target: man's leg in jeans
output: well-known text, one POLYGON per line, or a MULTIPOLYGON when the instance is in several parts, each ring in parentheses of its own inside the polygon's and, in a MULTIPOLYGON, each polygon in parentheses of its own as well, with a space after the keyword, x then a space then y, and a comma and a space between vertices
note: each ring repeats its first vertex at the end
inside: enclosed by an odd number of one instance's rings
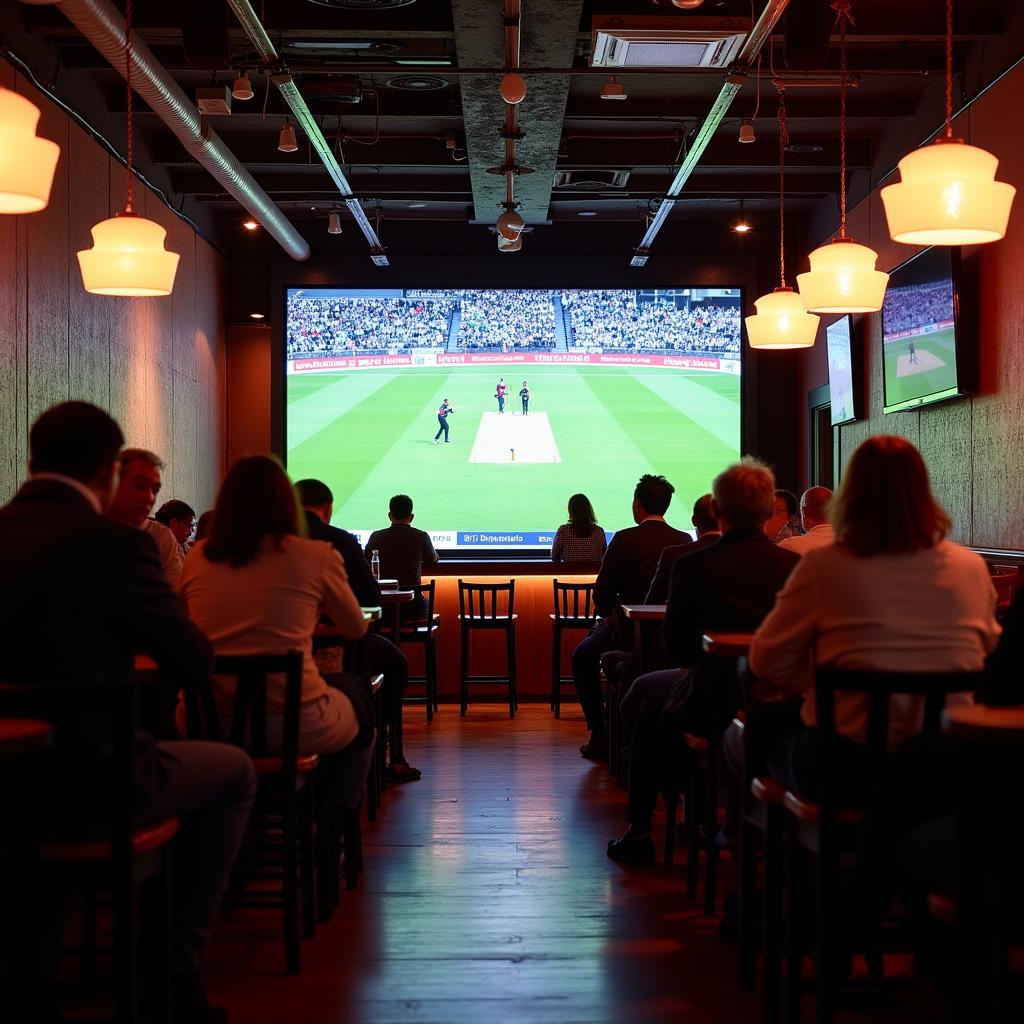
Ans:
POLYGON ((685 669, 666 669, 647 673, 637 677, 624 695, 619 706, 622 717, 630 731, 634 730, 636 718, 643 703, 649 697, 660 699, 663 703, 674 686, 685 673, 685 669))
POLYGON ((573 679, 581 706, 593 738, 604 742, 606 734, 600 688, 600 660, 602 652, 611 649, 612 633, 610 625, 599 621, 574 650, 572 656, 573 679))
POLYGON ((228 880, 242 840, 257 789, 257 778, 251 759, 242 749, 227 744, 193 741, 167 741, 156 744, 165 756, 166 784, 161 794, 151 801, 144 816, 148 822, 177 816, 181 823, 177 844, 175 900, 172 910, 172 971, 178 975, 194 975, 198 972, 200 957, 206 946, 220 897, 228 880))
MULTIPOLYGON (((403 748, 401 720, 403 699, 409 680, 408 660, 402 650, 384 636, 375 633, 372 638, 371 662, 372 670, 383 674, 382 697, 383 728, 388 728, 390 763, 393 768, 406 765, 403 748)), ((380 735, 377 742, 385 742, 385 737, 380 735)))

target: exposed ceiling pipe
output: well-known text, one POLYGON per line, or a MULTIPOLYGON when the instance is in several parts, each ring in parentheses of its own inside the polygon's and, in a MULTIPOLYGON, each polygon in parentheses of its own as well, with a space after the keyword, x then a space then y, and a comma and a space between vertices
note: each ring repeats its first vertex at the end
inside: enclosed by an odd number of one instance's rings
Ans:
POLYGON ((346 206, 370 245, 371 260, 376 266, 385 267, 390 265, 378 236, 357 199, 333 151, 300 92, 289 71, 284 66, 279 54, 249 0, 226 0, 247 36, 269 71, 273 81, 337 187, 346 206))
POLYGON ((674 206, 674 197, 679 195, 693 172, 715 133, 725 117, 732 102, 744 83, 760 51, 789 4, 789 0, 768 0, 767 4, 748 35, 734 65, 685 156, 681 165, 667 191, 667 197, 660 204, 630 262, 631 267, 643 267, 646 263, 653 243, 674 206))
MULTIPOLYGON (((133 89, 164 122, 181 142, 184 147, 265 229, 294 260, 309 259, 310 251, 307 241, 260 187, 216 133, 203 124, 201 115, 172 77, 134 33, 131 51, 133 89)), ((69 20, 120 75, 125 76, 125 21, 108 0, 61 0, 57 6, 69 20)))

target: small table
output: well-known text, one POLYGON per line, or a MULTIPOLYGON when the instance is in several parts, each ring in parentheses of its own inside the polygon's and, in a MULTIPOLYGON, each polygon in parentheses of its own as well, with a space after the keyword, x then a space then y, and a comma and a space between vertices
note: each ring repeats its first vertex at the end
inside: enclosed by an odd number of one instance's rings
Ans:
POLYGON ((379 587, 382 591, 389 590, 397 590, 399 587, 399 581, 396 579, 379 579, 377 582, 379 587))
POLYGON ((716 632, 704 634, 702 638, 702 650, 707 654, 724 657, 745 657, 748 653, 754 637, 754 632, 716 632))
POLYGON ((640 662, 641 671, 646 671, 647 667, 644 656, 644 624, 649 623, 665 622, 667 604, 645 604, 643 605, 621 605, 622 611, 626 618, 634 622, 635 638, 635 649, 640 662))

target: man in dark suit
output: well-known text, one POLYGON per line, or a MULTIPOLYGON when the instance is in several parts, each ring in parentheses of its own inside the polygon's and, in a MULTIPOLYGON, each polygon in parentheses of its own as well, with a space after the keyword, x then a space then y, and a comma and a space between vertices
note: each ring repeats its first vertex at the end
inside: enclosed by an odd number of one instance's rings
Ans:
MULTIPOLYGON (((317 479, 303 479, 295 485, 305 512, 309 538, 330 542, 342 556, 350 585, 360 604, 365 607, 375 607, 381 604, 380 588, 365 559, 358 538, 347 531, 330 525, 333 509, 333 494, 327 485, 317 479)), ((382 711, 388 735, 380 740, 388 743, 390 753, 389 778, 396 782, 415 781, 421 779, 421 772, 410 765, 404 758, 401 721, 402 703, 409 679, 408 661, 402 650, 382 635, 372 634, 371 670, 382 675, 382 711)))
MULTIPOLYGON (((616 609, 620 604, 643 603, 662 551, 666 546, 692 543, 689 535, 670 526, 664 519, 675 489, 664 477, 646 474, 640 478, 634 492, 632 511, 636 526, 615 533, 604 555, 594 590, 594 605, 598 621, 588 635, 575 649, 572 656, 574 682, 591 734, 590 739, 580 748, 582 756, 601 760, 607 756, 607 737, 602 704, 599 672, 601 655, 616 645, 616 609)), ((628 631, 622 628, 619 646, 630 639, 628 631)))
MULTIPOLYGON (((85 402, 68 402, 54 407, 37 419, 30 432, 30 479, 0 512, 0 621, 5 632, 4 678, 29 685, 115 681, 129 677, 137 651, 148 653, 159 665, 163 683, 179 688, 207 680, 213 662, 209 641, 188 621, 183 605, 166 582, 154 540, 145 532, 117 523, 103 515, 116 489, 122 432, 105 412, 85 402)), ((157 742, 139 732, 135 745, 135 779, 142 821, 180 817, 172 927, 172 1015, 175 1020, 204 1022, 223 1018, 207 1005, 197 970, 219 899, 235 860, 256 791, 255 771, 246 752, 223 743, 157 742)), ((56 820, 103 827, 109 767, 100 767, 110 736, 109 717, 99 710, 77 726, 79 743, 73 751, 56 751, 75 766, 48 798, 56 820)))
MULTIPOLYGON (((635 654, 624 653, 622 658, 609 663, 609 658, 615 659, 615 651, 601 660, 607 677, 614 676, 626 689, 619 704, 619 711, 628 728, 632 729, 638 709, 646 698, 655 694, 667 694, 686 670, 679 667, 654 668, 658 665, 667 666, 670 662, 662 645, 653 643, 654 637, 649 645, 645 642, 645 666, 648 670, 642 675, 636 675, 641 670, 635 654)), ((695 542, 667 547, 663 551, 644 603, 649 604, 664 604, 668 598, 672 571, 677 561, 682 557, 691 555, 717 542, 722 535, 712 511, 712 494, 705 494, 695 502, 691 521, 698 535, 695 542)))
MULTIPOLYGON (((799 557, 772 544, 763 530, 773 511, 775 483, 771 469, 750 458, 725 469, 714 481, 712 511, 723 534, 716 543, 677 560, 673 570, 664 629, 665 644, 676 666, 693 666, 697 658, 704 631, 753 631, 767 614, 799 557)), ((625 863, 650 863, 654 861, 651 821, 665 770, 682 735, 681 717, 686 717, 686 731, 723 730, 727 722, 711 722, 709 695, 700 688, 700 673, 690 672, 683 675, 669 694, 653 694, 642 703, 636 718, 630 757, 628 829, 622 839, 608 843, 608 857, 625 863)), ((712 682, 721 676, 703 677, 712 682)))

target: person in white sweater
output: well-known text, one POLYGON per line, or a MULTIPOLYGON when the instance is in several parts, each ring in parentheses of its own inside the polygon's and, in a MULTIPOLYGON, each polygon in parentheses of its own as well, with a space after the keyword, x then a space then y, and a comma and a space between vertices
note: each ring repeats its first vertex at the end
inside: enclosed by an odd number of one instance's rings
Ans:
MULTIPOLYGON (((799 725, 771 745, 769 769, 791 788, 813 799, 816 793, 815 756, 817 722, 814 691, 814 666, 919 673, 981 670, 1001 631, 996 618, 996 594, 983 558, 945 538, 951 521, 932 495, 927 469, 916 447, 899 436, 875 436, 864 442, 853 455, 832 508, 836 544, 807 552, 791 574, 774 607, 755 634, 749 657, 751 669, 762 680, 803 696, 799 725)), ((844 744, 850 784, 857 786, 867 716, 864 698, 840 694, 836 697, 836 726, 844 744)), ((890 712, 890 744, 895 746, 921 729, 922 700, 895 697, 890 712)))
POLYGON ((802 556, 808 551, 833 544, 835 536, 833 527, 829 520, 829 509, 832 498, 832 490, 821 486, 814 486, 805 491, 800 500, 800 516, 804 533, 780 541, 779 546, 802 556))
MULTIPOLYGON (((210 538, 197 543, 185 560, 180 593, 191 619, 209 638, 217 655, 278 654, 298 649, 303 655, 299 743, 300 753, 336 754, 351 745, 361 730, 351 699, 322 676, 313 657, 312 635, 324 611, 340 635, 356 639, 368 629, 361 608, 348 583, 343 560, 331 544, 302 537, 303 521, 294 488, 277 459, 256 455, 236 462, 220 488, 210 538)), ((267 690, 269 743, 279 745, 283 721, 284 678, 269 678, 267 690)), ((215 680, 214 698, 224 726, 229 722, 233 699, 233 681, 215 680)), ((337 804, 350 805, 350 768, 345 767, 336 780, 337 804)))

